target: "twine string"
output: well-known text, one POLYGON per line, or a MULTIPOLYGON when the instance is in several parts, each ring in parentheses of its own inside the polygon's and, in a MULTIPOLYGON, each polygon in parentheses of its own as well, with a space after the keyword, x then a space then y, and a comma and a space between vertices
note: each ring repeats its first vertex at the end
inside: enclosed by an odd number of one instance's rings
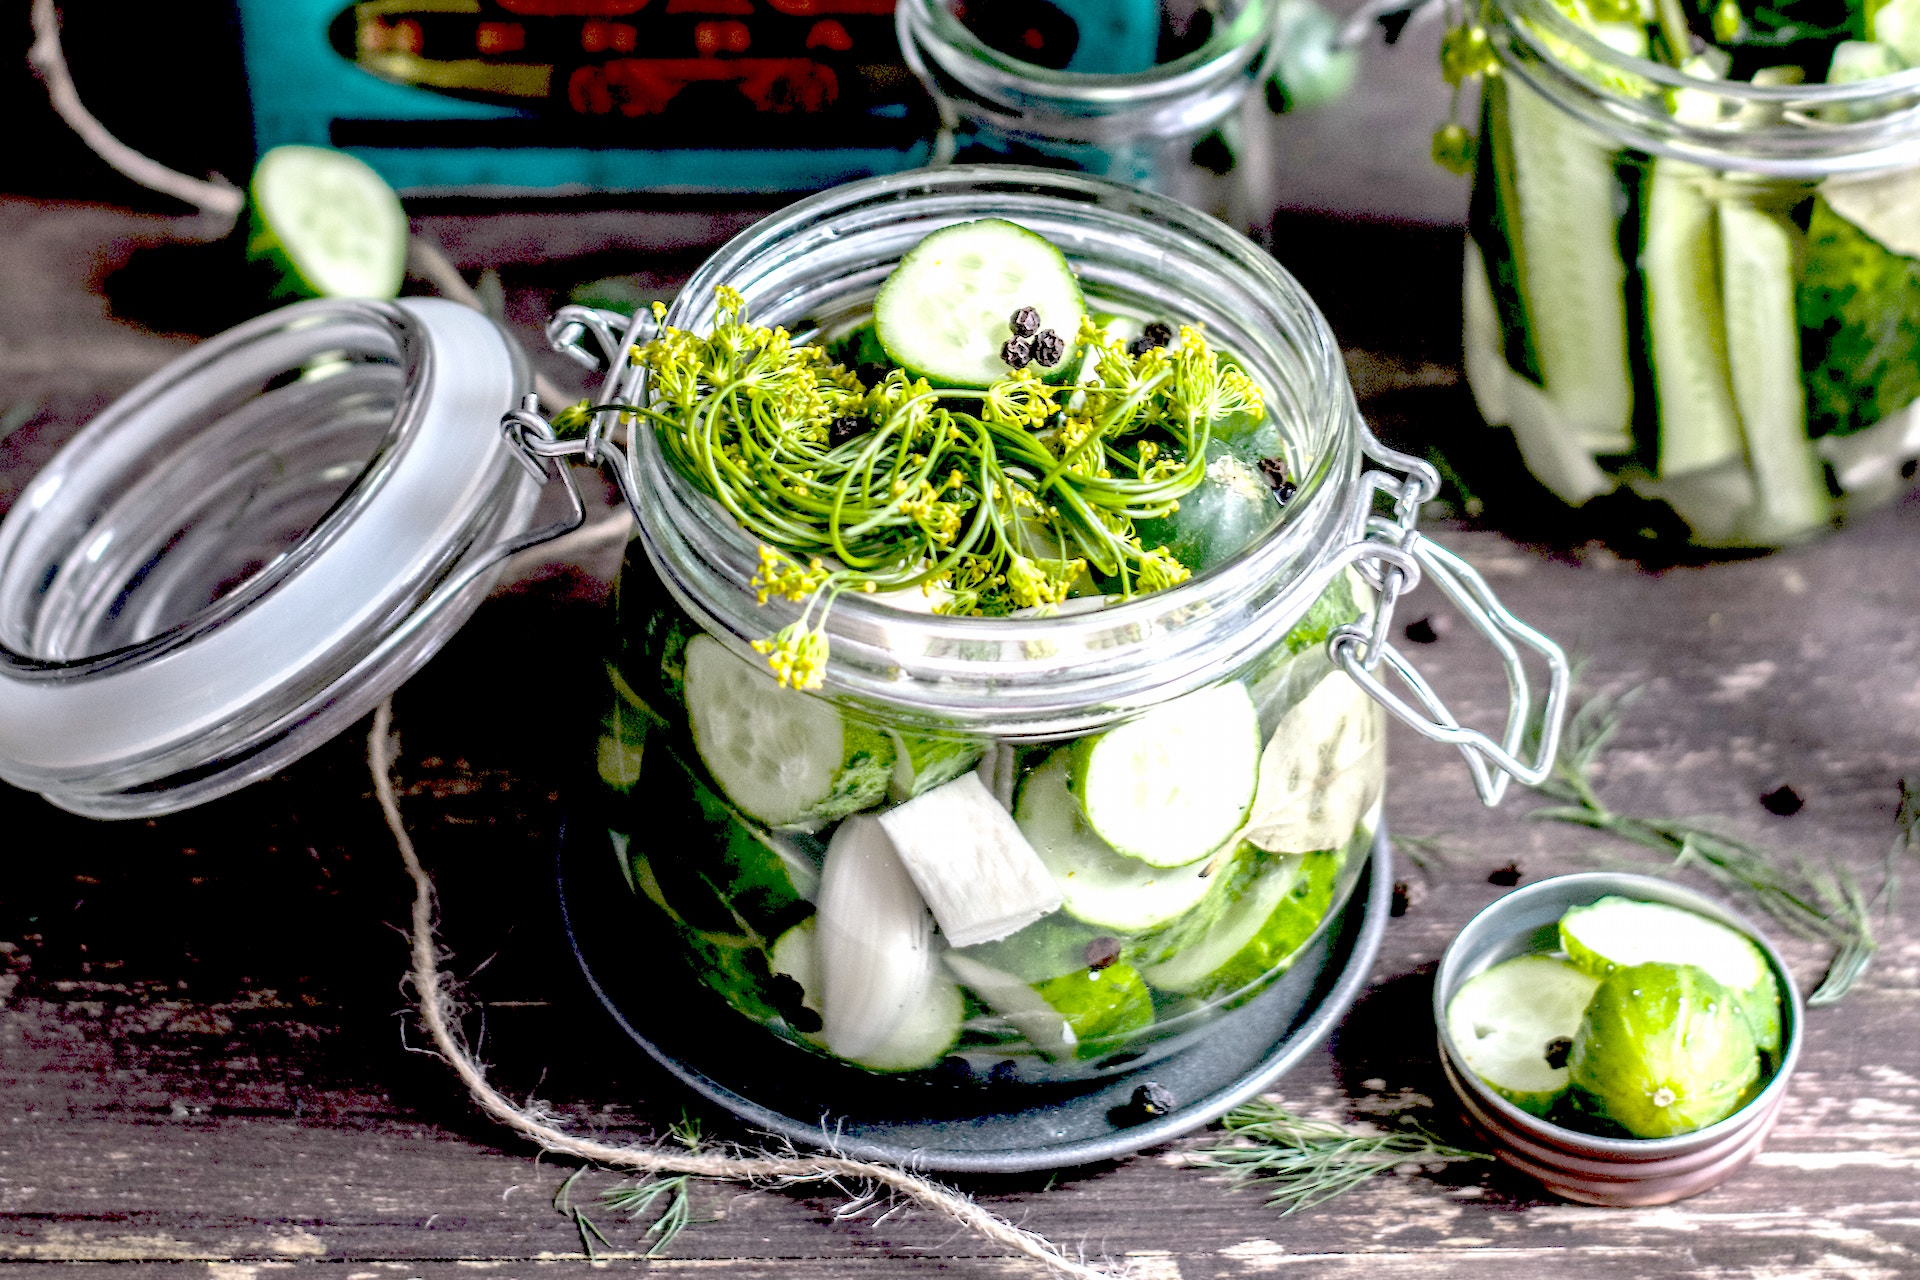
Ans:
MULTIPOLYGON (((615 1145, 566 1133, 549 1122, 539 1104, 515 1105, 488 1082, 484 1067, 466 1049, 456 1021, 453 996, 441 969, 443 954, 435 940, 435 893, 404 823, 393 787, 392 697, 377 707, 368 745, 368 758, 376 797, 415 890, 409 934, 412 961, 410 975, 420 1016, 437 1054, 446 1061, 484 1112, 550 1153, 576 1157, 604 1167, 654 1175, 687 1175, 752 1184, 790 1186, 818 1183, 879 1188, 944 1215, 983 1238, 1044 1264, 1055 1274, 1081 1280, 1116 1280, 1118 1273, 1072 1258, 1039 1233, 1015 1226, 959 1192, 895 1165, 834 1155, 732 1150, 709 1152, 615 1145)), ((871 1197, 855 1195, 854 1209, 865 1209, 871 1197)))

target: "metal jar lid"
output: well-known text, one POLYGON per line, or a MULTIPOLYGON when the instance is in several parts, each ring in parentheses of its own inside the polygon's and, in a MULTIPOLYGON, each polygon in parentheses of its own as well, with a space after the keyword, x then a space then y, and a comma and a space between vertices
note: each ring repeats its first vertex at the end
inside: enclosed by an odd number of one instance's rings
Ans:
POLYGON ((139 384, 81 431, 28 486, 0 525, 0 778, 89 817, 141 817, 194 806, 277 770, 364 714, 423 663, 479 605, 501 555, 523 544, 539 486, 502 439, 497 423, 528 389, 528 366, 510 338, 486 317, 440 300, 317 301, 285 307, 209 340, 139 384))

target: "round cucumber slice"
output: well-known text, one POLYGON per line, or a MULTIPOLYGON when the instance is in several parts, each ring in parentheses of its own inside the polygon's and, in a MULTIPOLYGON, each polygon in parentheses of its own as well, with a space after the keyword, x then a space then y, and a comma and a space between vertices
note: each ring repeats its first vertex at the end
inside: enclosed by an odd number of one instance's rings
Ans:
POLYGON ((703 763, 726 796, 746 814, 771 826, 816 826, 878 804, 884 797, 895 766, 895 746, 885 733, 847 723, 829 701, 780 685, 770 672, 738 656, 710 636, 693 636, 685 649, 685 697, 690 730, 703 763))
POLYGON ((1652 963, 1698 966, 1733 993, 1759 1050, 1777 1057, 1781 1040, 1780 996, 1775 975, 1763 951, 1751 938, 1726 925, 1680 907, 1608 896, 1590 905, 1569 909, 1558 922, 1561 945, 1571 962, 1598 980, 1619 969, 1652 963))
POLYGON ((1657 1138, 1690 1132, 1725 1118, 1745 1102, 1761 1078, 1759 1058, 1750 1033, 1731 993, 1702 969, 1691 965, 1649 964, 1616 969, 1599 983, 1574 1038, 1568 1061, 1570 1082, 1597 1103, 1604 1114, 1636 1137, 1657 1138))
POLYGON ((250 220, 247 250, 249 259, 266 264, 276 276, 271 297, 395 297, 404 277, 409 228, 397 195, 371 167, 349 154, 321 147, 288 145, 272 148, 258 162, 249 189, 250 220))
POLYGON ((1159 867, 1185 866, 1218 850, 1240 828, 1253 801, 1260 751, 1258 716, 1248 691, 1240 684, 1226 684, 1181 697, 1103 735, 1083 739, 1073 745, 1071 785, 1093 830, 1116 851, 1159 867))
POLYGON ((985 1004, 1007 1020, 1038 1049, 1051 1057, 1082 1056, 1107 1052, 1115 1038, 1152 1024, 1153 1018, 1152 997, 1136 971, 1120 962, 1099 970, 1083 968, 1040 983, 1028 984, 1018 977, 953 951, 945 955, 946 966, 985 1004))
POLYGON ((1507 960, 1473 977, 1456 991, 1447 1008, 1448 1031, 1468 1070, 1506 1099, 1533 1115, 1546 1116, 1568 1086, 1567 1057, 1587 1006, 1600 980, 1562 959, 1537 953, 1507 960))
POLYGON ((1153 928, 1184 914, 1204 897, 1210 885, 1203 860, 1175 868, 1161 868, 1116 852, 1092 830, 1069 786, 1071 753, 1057 750, 1023 782, 1015 808, 1015 819, 1064 896, 1064 911, 1082 922, 1119 933, 1131 933, 1153 928))
POLYGON ((1345 860, 1345 850, 1320 851, 1303 857, 1272 854, 1244 844, 1230 871, 1215 873, 1220 882, 1213 896, 1141 949, 1161 959, 1139 967, 1143 979, 1154 989, 1174 994, 1209 997, 1242 990, 1285 965, 1318 927, 1330 905, 1334 886, 1345 860))
MULTIPOLYGON (((877 335, 889 358, 909 372, 942 386, 984 388, 1012 372, 1001 351, 1013 334, 1009 320, 1018 309, 1032 307, 1040 316, 1039 330, 1055 332, 1071 351, 1086 306, 1078 283, 1061 252, 1037 233, 1000 218, 951 225, 929 235, 904 256, 879 291, 874 310, 877 335)), ((1064 357, 1054 367, 1030 366, 1048 379, 1067 375, 1076 362, 1064 357)))

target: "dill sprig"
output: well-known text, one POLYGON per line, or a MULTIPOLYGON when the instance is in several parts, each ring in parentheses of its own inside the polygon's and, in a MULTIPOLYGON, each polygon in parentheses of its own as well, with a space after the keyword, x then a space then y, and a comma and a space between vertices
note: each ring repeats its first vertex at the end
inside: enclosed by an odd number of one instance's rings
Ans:
POLYGON ((1344 1194, 1375 1177, 1407 1165, 1429 1166, 1492 1159, 1489 1155, 1452 1146, 1415 1124, 1391 1130, 1353 1127, 1295 1116, 1277 1101, 1259 1098, 1228 1113, 1220 1123, 1230 1141, 1187 1154, 1191 1165, 1225 1171, 1235 1185, 1258 1184, 1266 1191, 1268 1204, 1283 1206, 1286 1215, 1344 1194))
MULTIPOLYGON (((699 1220, 692 1218, 690 1192, 693 1175, 651 1176, 610 1188, 601 1193, 601 1202, 607 1210, 636 1219, 651 1213, 655 1216, 642 1235, 652 1241, 644 1256, 650 1258, 660 1257, 686 1227, 699 1220)), ((596 1246, 613 1247, 606 1233, 571 1199, 574 1185, 590 1166, 584 1165, 574 1171, 554 1194, 553 1206, 573 1222, 588 1261, 598 1261, 596 1246)), ((681 1121, 669 1127, 669 1136, 691 1152, 699 1149, 702 1139, 699 1122, 683 1114, 681 1121)))
POLYGON ((629 356, 649 374, 646 405, 593 407, 647 418, 673 464, 763 545, 753 585, 763 604, 774 595, 804 606, 798 620, 758 645, 783 684, 817 688, 827 659, 824 615, 841 592, 938 587, 941 613, 992 615, 1061 603, 1090 567, 1123 596, 1165 589, 1189 574, 1165 547, 1142 547, 1132 522, 1167 515, 1205 478, 1211 423, 1230 413, 1261 416, 1263 395, 1246 373, 1211 350, 1197 328, 1182 327, 1177 344, 1133 354, 1119 338, 1084 320, 1076 338, 1095 376, 1083 382, 1048 384, 1026 367, 982 390, 937 389, 896 369, 869 386, 817 346, 795 344, 784 329, 751 325, 740 293, 722 285, 711 335, 667 327, 629 356))
POLYGON ((1767 916, 1799 937, 1835 948, 1824 978, 1807 1000, 1809 1005, 1827 1005, 1840 1001, 1865 972, 1879 947, 1874 928, 1876 913, 1884 919, 1892 910, 1902 858, 1920 850, 1920 793, 1902 779, 1896 838, 1881 862, 1879 887, 1869 895, 1851 869, 1831 855, 1816 861, 1796 854, 1783 854, 1730 835, 1701 819, 1638 818, 1617 813, 1600 801, 1591 779, 1595 763, 1619 728, 1623 709, 1632 701, 1632 693, 1618 697, 1598 696, 1585 701, 1569 720, 1552 775, 1535 790, 1558 803, 1529 813, 1528 818, 1564 822, 1605 831, 1669 859, 1661 874, 1697 869, 1723 888, 1750 897, 1767 916))

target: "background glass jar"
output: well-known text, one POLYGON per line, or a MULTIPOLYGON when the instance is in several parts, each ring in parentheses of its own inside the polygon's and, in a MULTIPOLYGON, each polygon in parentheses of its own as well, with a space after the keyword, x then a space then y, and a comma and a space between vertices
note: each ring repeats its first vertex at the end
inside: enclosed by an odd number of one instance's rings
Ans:
POLYGON ((1485 80, 1465 271, 1465 343, 1468 380, 1485 419, 1511 428, 1530 472, 1573 506, 1622 490, 1670 505, 1697 545, 1766 547, 1802 539, 1900 491, 1920 450, 1920 307, 1920 69, 1854 82, 1803 84, 1752 47, 1715 79, 1712 56, 1697 56, 1684 71, 1622 49, 1570 20, 1551 0, 1492 0, 1482 12, 1494 62, 1485 80))
MULTIPOLYGON (((935 162, 1000 160, 1069 168, 1145 187, 1203 206, 1202 173, 1191 160, 1195 143, 1217 126, 1232 131, 1235 110, 1273 71, 1285 14, 1305 18, 1309 0, 1231 0, 1205 5, 1186 0, 1108 0, 1057 5, 961 4, 951 0, 900 0, 895 9, 897 33, 907 62, 929 89, 943 117, 935 162)), ((1306 35, 1330 42, 1330 23, 1306 35)))
MULTIPOLYGON (((1461 745, 1490 803, 1510 775, 1539 780, 1554 749, 1567 677, 1558 649, 1502 611, 1465 565, 1419 537, 1411 523, 1435 481, 1422 465, 1382 451, 1361 426, 1332 335, 1299 287, 1249 241, 1173 202, 1078 176, 1021 169, 961 168, 861 182, 799 204, 742 235, 705 264, 665 318, 697 333, 714 322, 716 284, 740 290, 757 322, 783 325, 800 341, 829 340, 861 324, 891 267, 932 229, 984 215, 1014 219, 1062 249, 1095 309, 1199 324, 1261 383, 1298 491, 1240 556, 1159 594, 1045 618, 961 618, 926 612, 925 600, 842 596, 826 619, 832 654, 819 695, 779 689, 750 645, 795 619, 798 607, 757 601, 758 546, 670 465, 652 431, 634 430, 615 470, 640 519, 617 589, 617 628, 599 756, 604 823, 650 937, 664 935, 700 981, 778 1035, 854 1065, 897 1072, 957 1063, 978 1075, 1049 1081, 1137 1065, 1264 987, 1344 900, 1378 826, 1384 764, 1381 704, 1435 738, 1461 745), (1423 571, 1438 581, 1500 648, 1516 693, 1500 743, 1460 727, 1386 641, 1392 599, 1423 571), (1528 764, 1515 759, 1531 706, 1515 641, 1543 655, 1552 673, 1539 746, 1528 764), (1094 785, 1116 756, 1134 788, 1111 823, 1094 785), (1388 691, 1373 673, 1382 661, 1406 680, 1425 713, 1388 691), (1026 880, 998 853, 1030 845, 1042 870, 1026 880), (1197 793, 1181 800, 1160 784, 1178 775, 1197 793), (1375 494, 1390 496, 1393 516, 1374 515, 1375 494), (1410 474, 1363 468, 1368 454, 1410 474)), ((645 395, 622 357, 601 403, 645 395)), ((591 317, 561 313, 554 332, 579 337, 591 317)), ((614 357, 645 330, 598 337, 614 357)))

